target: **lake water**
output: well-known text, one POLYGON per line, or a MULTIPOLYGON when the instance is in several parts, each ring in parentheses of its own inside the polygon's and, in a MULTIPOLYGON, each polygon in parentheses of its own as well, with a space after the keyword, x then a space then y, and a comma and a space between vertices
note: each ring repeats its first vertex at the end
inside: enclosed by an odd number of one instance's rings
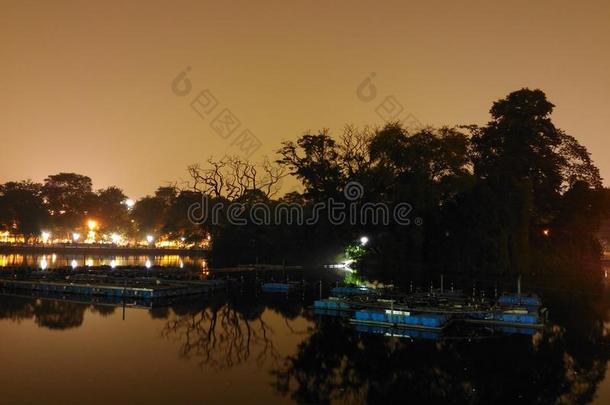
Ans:
POLYGON ((26 254, 16 253, 14 254, 0 254, 0 268, 21 266, 34 267, 45 269, 51 269, 61 267, 82 267, 109 266, 113 267, 128 266, 137 266, 141 267, 150 266, 179 267, 192 266, 201 267, 206 264, 205 258, 198 256, 172 255, 102 255, 80 254, 26 254))
POLYGON ((344 320, 314 314, 309 308, 315 297, 306 295, 261 294, 253 286, 191 300, 183 304, 149 309, 94 305, 61 300, 34 299, 0 294, 0 404, 31 403, 224 403, 469 403, 480 404, 503 403, 583 403, 610 404, 610 379, 607 371, 610 355, 609 290, 597 295, 553 287, 541 292, 550 310, 549 324, 545 329, 531 334, 461 331, 443 339, 403 337, 357 331, 344 320))
POLYGON ((248 403, 254 400, 269 403, 288 401, 272 386, 274 370, 279 370, 287 357, 295 355, 299 344, 309 337, 315 322, 300 314, 299 308, 292 313, 278 310, 274 305, 252 300, 241 308, 219 299, 205 300, 180 307, 152 309, 118 308, 49 300, 32 300, 0 295, 0 387, 0 403, 170 403, 248 403))

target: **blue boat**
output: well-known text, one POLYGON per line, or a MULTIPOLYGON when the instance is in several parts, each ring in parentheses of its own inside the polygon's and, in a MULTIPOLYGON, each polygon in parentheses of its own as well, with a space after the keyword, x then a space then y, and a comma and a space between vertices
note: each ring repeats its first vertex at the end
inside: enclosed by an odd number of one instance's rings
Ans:
POLYGON ((337 300, 316 300, 314 303, 314 308, 318 309, 339 310, 349 310, 350 308, 349 304, 345 302, 337 300))
POLYGON ((338 317, 343 318, 348 317, 351 315, 348 311, 344 311, 332 310, 328 309, 314 308, 313 313, 317 315, 327 316, 338 317))
POLYGON ((331 295, 336 296, 349 296, 368 295, 373 293, 374 291, 373 289, 365 287, 351 286, 346 286, 342 287, 335 287, 331 289, 331 295))
POLYGON ((295 290, 297 286, 297 284, 293 283, 266 283, 262 284, 262 291, 265 292, 282 292, 286 293, 295 290))
POLYGON ((400 313, 395 314, 391 312, 384 312, 373 310, 360 310, 355 312, 354 316, 355 322, 369 323, 383 323, 392 324, 400 326, 407 326, 425 328, 438 329, 443 328, 449 319, 448 315, 438 314, 418 314, 416 315, 400 313))
POLYGON ((495 315, 495 319, 505 322, 511 323, 524 324, 536 324, 538 321, 538 316, 534 314, 526 313, 528 314, 508 313, 500 313, 495 315))
POLYGON ((509 294, 505 294, 499 297, 498 301, 500 305, 509 306, 536 306, 538 307, 542 305, 540 298, 536 295, 527 295, 509 294))

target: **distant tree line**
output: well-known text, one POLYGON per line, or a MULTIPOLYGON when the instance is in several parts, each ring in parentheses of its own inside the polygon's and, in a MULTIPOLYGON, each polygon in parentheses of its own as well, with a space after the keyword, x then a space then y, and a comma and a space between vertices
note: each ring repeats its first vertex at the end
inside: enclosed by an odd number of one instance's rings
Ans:
POLYGON ((485 126, 474 125, 410 130, 395 122, 378 129, 347 127, 339 137, 334 137, 326 130, 302 135, 299 139, 282 143, 276 160, 255 164, 235 157, 208 160, 205 165, 190 165, 188 183, 161 187, 152 195, 138 200, 131 210, 124 203, 126 196, 115 186, 93 192, 89 177, 66 172, 48 177, 42 185, 30 181, 6 183, 0 187, 0 227, 33 239, 48 226, 65 233, 82 225, 89 215, 98 219, 103 228, 140 236, 149 233, 196 239, 210 233, 213 237, 212 262, 218 265, 259 262, 286 263, 328 263, 363 234, 371 240, 360 262, 362 274, 390 280, 412 271, 470 273, 517 273, 566 271, 577 266, 598 269, 601 250, 596 234, 610 210, 610 196, 586 148, 570 135, 555 126, 550 118, 554 107, 540 90, 521 89, 492 104, 491 119, 485 126), (316 203, 332 199, 354 204, 381 203, 392 206, 405 201, 413 207, 410 217, 421 221, 409 226, 363 222, 337 224, 329 222, 322 209, 319 221, 311 225, 285 224, 237 226, 226 220, 216 223, 194 224, 187 215, 190 206, 202 201, 203 196, 213 203, 241 203, 245 214, 261 204, 273 207, 283 203, 298 205, 306 213, 316 209, 316 203), (357 201, 348 201, 343 191, 348 182, 358 182, 365 192, 357 201), (278 195, 287 176, 299 183, 301 191, 278 195))
MULTIPOLYGON (((394 122, 378 129, 346 127, 340 137, 334 138, 327 130, 305 134, 295 141, 283 142, 276 164, 300 182, 303 191, 290 193, 276 200, 257 188, 246 188, 238 194, 216 193, 216 197, 243 202, 246 210, 261 202, 274 205, 285 201, 312 210, 316 203, 330 198, 347 202, 343 190, 347 183, 355 181, 362 185, 365 194, 356 202, 361 205, 369 202, 393 205, 402 202, 409 202, 414 210, 410 217, 421 219, 422 225, 380 225, 361 223, 339 225, 322 220, 311 226, 278 225, 274 226, 233 226, 226 224, 216 233, 214 254, 222 261, 331 261, 342 247, 366 234, 370 241, 361 262, 361 273, 377 278, 396 279, 405 274, 419 271, 474 274, 546 273, 587 269, 598 276, 601 247, 596 235, 602 222, 610 212, 610 194, 602 185, 602 179, 587 150, 577 140, 554 125, 550 117, 554 107, 540 90, 521 89, 494 103, 490 111, 492 119, 484 126, 425 128, 411 131, 394 122)), ((210 177, 219 172, 207 169, 210 177)))
POLYGON ((137 201, 131 206, 127 197, 122 190, 114 186, 94 191, 91 178, 76 173, 60 173, 46 178, 43 184, 30 181, 10 182, 0 185, 0 230, 9 232, 13 235, 23 237, 27 243, 39 241, 42 231, 50 232, 53 237, 70 239, 73 233, 81 233, 84 240, 87 232, 87 221, 94 220, 98 234, 117 233, 133 239, 144 239, 148 234, 198 243, 206 236, 201 228, 188 221, 186 213, 189 205, 202 198, 199 194, 185 190, 179 190, 174 186, 159 187, 153 196, 147 196, 137 201))

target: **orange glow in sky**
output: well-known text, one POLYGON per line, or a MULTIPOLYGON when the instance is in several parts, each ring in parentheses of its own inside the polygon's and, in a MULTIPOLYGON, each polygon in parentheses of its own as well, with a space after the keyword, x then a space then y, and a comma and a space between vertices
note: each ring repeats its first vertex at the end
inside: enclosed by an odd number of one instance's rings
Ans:
POLYGON ((90 175, 96 188, 117 184, 132 198, 141 197, 166 182, 187 179, 186 165, 235 152, 235 145, 210 129, 211 118, 200 118, 190 106, 191 97, 178 97, 171 89, 172 80, 188 66, 194 94, 205 89, 212 91, 220 109, 228 108, 262 144, 251 158, 272 157, 282 140, 294 139, 308 130, 328 129, 337 134, 345 124, 380 125, 384 123, 375 111, 377 102, 366 102, 356 96, 356 87, 373 72, 379 99, 391 95, 424 125, 485 124, 492 102, 521 87, 541 88, 556 106, 554 123, 588 147, 607 182, 610 177, 609 141, 610 113, 610 2, 519 1, 505 2, 475 1, 349 1, 315 2, 310 1, 224 2, 214 1, 134 2, 110 1, 98 2, 55 2, 3 1, 0 16, 0 86, 1 136, 0 182, 30 178, 37 181, 62 170, 90 175))

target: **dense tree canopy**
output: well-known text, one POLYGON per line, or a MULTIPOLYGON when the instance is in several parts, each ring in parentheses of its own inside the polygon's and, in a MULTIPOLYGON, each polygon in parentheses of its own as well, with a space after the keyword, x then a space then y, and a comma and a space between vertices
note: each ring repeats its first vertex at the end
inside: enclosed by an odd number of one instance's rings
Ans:
POLYGON ((231 264, 260 261, 274 262, 327 263, 363 234, 371 239, 360 264, 362 273, 371 277, 394 280, 416 272, 509 273, 514 272, 557 271, 569 262, 598 263, 600 252, 597 230, 608 216, 610 200, 588 152, 575 138, 555 126, 551 117, 554 106, 541 90, 520 89, 495 102, 490 109, 491 119, 485 126, 429 127, 411 131, 394 122, 379 128, 358 128, 348 125, 338 137, 325 130, 309 133, 281 145, 275 162, 266 160, 259 165, 236 157, 209 158, 206 165, 189 165, 190 182, 159 187, 153 195, 140 198, 131 209, 126 204, 126 195, 114 186, 94 192, 90 177, 68 172, 49 176, 42 185, 30 182, 10 182, 0 186, 0 227, 32 239, 44 229, 63 234, 83 228, 88 218, 96 218, 101 232, 122 232, 140 239, 148 234, 197 241, 211 233, 214 237, 214 261, 231 264), (281 223, 236 225, 227 220, 227 210, 222 208, 219 223, 199 223, 189 218, 189 209, 205 200, 213 204, 241 204, 243 216, 265 206, 271 209, 280 206, 298 208, 301 216, 317 214, 317 221, 304 225, 281 223), (330 207, 318 205, 331 200, 357 210, 365 206, 394 208, 408 203, 410 226, 394 222, 376 223, 365 216, 339 223, 329 220, 330 207), (278 195, 289 174, 302 190, 278 195), (348 183, 360 187, 355 197, 344 193, 348 183))
POLYGON ((28 181, 21 182, 10 182, 0 185, 0 225, 3 229, 23 235, 28 239, 39 235, 42 226, 48 223, 49 214, 43 205, 42 185, 28 181))

